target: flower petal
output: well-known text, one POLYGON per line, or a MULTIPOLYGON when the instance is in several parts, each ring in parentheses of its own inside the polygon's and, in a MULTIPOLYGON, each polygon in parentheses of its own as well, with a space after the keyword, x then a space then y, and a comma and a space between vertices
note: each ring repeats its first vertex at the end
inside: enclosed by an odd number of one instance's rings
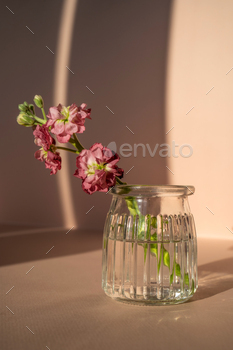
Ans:
POLYGON ((58 135, 64 132, 65 128, 64 123, 62 120, 57 120, 54 124, 51 130, 51 132, 55 134, 56 135, 58 135))
POLYGON ((67 122, 66 124, 65 122, 65 131, 67 134, 74 135, 72 134, 77 133, 78 129, 78 126, 75 124, 71 122, 67 122))
POLYGON ((57 134, 57 138, 58 142, 63 143, 67 143, 70 139, 71 136, 68 134, 64 132, 62 133, 58 135, 57 134))
POLYGON ((86 193, 91 194, 97 191, 103 192, 107 192, 109 188, 116 184, 116 176, 123 177, 123 169, 118 168, 116 164, 120 159, 117 154, 113 155, 112 151, 105 147, 100 143, 96 143, 88 150, 83 150, 78 156, 76 161, 77 169, 74 175, 78 177, 83 179, 82 186, 83 189, 86 193))
POLYGON ((58 107, 53 107, 49 108, 49 112, 48 117, 49 118, 53 120, 61 119, 65 119, 65 115, 64 117, 60 112, 60 108, 59 106, 61 106, 60 104, 58 107))

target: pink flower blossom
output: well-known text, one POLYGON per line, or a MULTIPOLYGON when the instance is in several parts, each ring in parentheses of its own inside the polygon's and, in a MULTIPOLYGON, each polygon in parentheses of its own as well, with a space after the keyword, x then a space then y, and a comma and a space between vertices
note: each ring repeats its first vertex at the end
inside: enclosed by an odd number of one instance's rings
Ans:
POLYGON ((84 123, 86 118, 90 118, 91 109, 86 109, 87 105, 83 103, 79 108, 75 103, 68 107, 66 107, 60 104, 56 107, 51 107, 49 110, 47 126, 51 126, 51 132, 57 136, 57 140, 62 143, 67 143, 70 139, 71 136, 75 133, 83 133, 85 129, 84 123))
POLYGON ((61 170, 61 159, 60 155, 57 151, 56 153, 55 141, 49 133, 46 125, 37 125, 37 126, 33 133, 35 137, 35 144, 42 148, 39 149, 41 150, 36 151, 34 155, 36 159, 46 163, 45 164, 46 168, 52 169, 51 170, 50 175, 55 174, 56 174, 57 170, 61 170))
POLYGON ((74 175, 75 176, 83 180, 82 185, 83 190, 87 193, 91 194, 97 191, 103 192, 107 192, 109 188, 115 185, 116 181, 115 177, 118 176, 119 178, 123 177, 124 171, 116 165, 120 158, 117 154, 113 154, 111 150, 96 142, 89 150, 85 149, 81 151, 77 158, 76 162, 77 168, 74 175))
POLYGON ((35 136, 35 140, 34 141, 37 146, 41 147, 46 151, 48 151, 53 143, 55 146, 55 141, 50 134, 49 135, 48 129, 45 125, 39 126, 41 125, 37 125, 36 129, 34 130, 33 135, 35 136))
POLYGON ((35 158, 41 161, 41 162, 45 162, 45 167, 49 169, 51 169, 50 175, 56 174, 58 169, 59 171, 61 168, 61 158, 59 153, 57 152, 45 151, 42 149, 41 149, 35 152, 35 158))

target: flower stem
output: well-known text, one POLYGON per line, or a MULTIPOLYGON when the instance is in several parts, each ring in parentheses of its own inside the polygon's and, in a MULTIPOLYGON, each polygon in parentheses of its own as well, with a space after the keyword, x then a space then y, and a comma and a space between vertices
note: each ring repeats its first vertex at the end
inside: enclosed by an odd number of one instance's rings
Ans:
POLYGON ((116 180, 117 184, 123 185, 128 184, 126 182, 122 182, 116 175, 116 180))
POLYGON ((83 149, 85 149, 84 147, 80 142, 77 137, 75 133, 74 132, 73 136, 72 140, 71 138, 69 142, 75 147, 77 148, 79 154, 83 149))
POLYGON ((46 121, 34 115, 32 115, 35 120, 41 124, 45 124, 46 122, 46 121))
POLYGON ((56 149, 59 149, 67 151, 78 154, 79 152, 75 150, 74 150, 64 147, 57 146, 56 149))
POLYGON ((47 121, 47 118, 43 107, 42 106, 41 110, 45 121, 47 121))

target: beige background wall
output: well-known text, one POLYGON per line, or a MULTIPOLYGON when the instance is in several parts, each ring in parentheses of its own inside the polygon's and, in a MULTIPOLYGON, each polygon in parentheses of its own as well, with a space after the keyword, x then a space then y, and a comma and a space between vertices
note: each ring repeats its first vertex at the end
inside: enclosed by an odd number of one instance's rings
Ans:
POLYGON ((231 235, 226 226, 233 231, 233 187, 232 183, 233 165, 233 141, 232 137, 233 123, 233 101, 232 97, 233 85, 233 70, 226 74, 233 66, 233 47, 232 43, 233 23, 232 19, 233 7, 233 1, 228 0, 220 1, 216 0, 194 1, 177 0, 173 2, 169 40, 166 105, 166 126, 168 131, 174 125, 173 130, 167 134, 168 144, 175 140, 178 144, 191 143, 194 152, 190 158, 169 158, 169 168, 173 171, 174 175, 169 172, 169 182, 173 184, 193 184, 196 188, 196 193, 190 200, 191 206, 195 216, 198 233, 208 235, 219 235, 223 237, 231 235), (206 96, 206 94, 214 85, 214 87, 206 96), (186 116, 186 114, 194 105, 194 107, 186 116), (213 215, 206 207, 206 206, 215 214, 213 215))

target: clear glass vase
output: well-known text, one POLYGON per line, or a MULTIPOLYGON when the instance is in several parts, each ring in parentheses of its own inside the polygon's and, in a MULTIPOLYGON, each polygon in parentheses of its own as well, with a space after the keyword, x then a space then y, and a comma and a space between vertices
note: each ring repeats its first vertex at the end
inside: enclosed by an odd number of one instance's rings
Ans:
POLYGON ((195 227, 193 216, 190 211, 188 200, 188 195, 194 194, 194 186, 155 186, 133 185, 115 186, 109 193, 113 196, 110 208, 106 218, 103 239, 102 287, 107 295, 119 301, 141 304, 151 304, 155 305, 176 304, 184 302, 192 297, 196 290, 198 285, 197 260, 197 243, 195 227))

